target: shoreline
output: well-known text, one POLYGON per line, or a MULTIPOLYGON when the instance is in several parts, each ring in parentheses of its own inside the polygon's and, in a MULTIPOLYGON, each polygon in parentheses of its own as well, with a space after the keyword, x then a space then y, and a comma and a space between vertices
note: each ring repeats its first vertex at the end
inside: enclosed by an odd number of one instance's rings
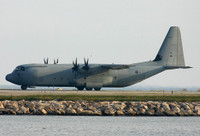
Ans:
POLYGON ((140 101, 138 102, 134 101, 102 101, 98 102, 90 101, 54 101, 56 100, 50 101, 23 101, 25 100, 18 101, 14 101, 6 100, 4 101, 0 101, 0 115, 63 115, 86 116, 200 116, 200 102, 171 102, 149 101, 144 102, 140 101))

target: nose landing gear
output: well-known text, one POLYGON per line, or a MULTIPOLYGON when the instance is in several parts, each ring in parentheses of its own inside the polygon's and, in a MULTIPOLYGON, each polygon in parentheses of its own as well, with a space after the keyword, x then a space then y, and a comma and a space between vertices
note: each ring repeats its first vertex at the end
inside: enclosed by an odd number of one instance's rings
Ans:
POLYGON ((27 88, 27 86, 25 85, 21 85, 21 89, 24 90, 28 89, 27 88))

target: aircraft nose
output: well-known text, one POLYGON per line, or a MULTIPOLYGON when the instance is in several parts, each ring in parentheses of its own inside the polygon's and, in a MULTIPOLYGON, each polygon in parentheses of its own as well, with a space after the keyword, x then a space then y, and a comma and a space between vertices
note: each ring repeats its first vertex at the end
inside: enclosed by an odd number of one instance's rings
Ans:
POLYGON ((12 81, 12 76, 13 75, 9 74, 7 75, 6 76, 6 80, 10 82, 12 81))

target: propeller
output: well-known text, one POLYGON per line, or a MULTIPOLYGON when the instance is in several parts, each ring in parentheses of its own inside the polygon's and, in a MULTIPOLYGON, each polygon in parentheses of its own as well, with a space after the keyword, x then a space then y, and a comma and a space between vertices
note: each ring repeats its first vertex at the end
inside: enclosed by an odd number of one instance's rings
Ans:
POLYGON ((74 63, 74 60, 73 63, 73 67, 72 68, 73 72, 78 72, 79 68, 79 64, 77 62, 77 57, 74 63))
POLYGON ((57 57, 57 60, 54 59, 54 64, 58 64, 59 59, 57 57))
POLYGON ((46 60, 44 57, 44 64, 48 64, 48 57, 46 60))
POLYGON ((81 68, 87 71, 89 70, 89 64, 88 66, 89 59, 86 60, 84 57, 84 66, 81 68))

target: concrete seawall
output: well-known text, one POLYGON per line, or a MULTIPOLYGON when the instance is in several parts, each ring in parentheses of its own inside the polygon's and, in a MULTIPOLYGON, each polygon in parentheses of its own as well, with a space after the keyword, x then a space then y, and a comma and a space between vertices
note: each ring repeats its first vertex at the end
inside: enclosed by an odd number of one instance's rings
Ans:
POLYGON ((192 103, 184 102, 160 102, 156 101, 138 102, 131 101, 129 102, 123 101, 125 102, 117 101, 104 101, 100 102, 86 101, 11 101, 7 100, 5 101, 0 101, 0 115, 75 115, 98 116, 199 116, 200 114, 200 102, 190 102, 192 103))

